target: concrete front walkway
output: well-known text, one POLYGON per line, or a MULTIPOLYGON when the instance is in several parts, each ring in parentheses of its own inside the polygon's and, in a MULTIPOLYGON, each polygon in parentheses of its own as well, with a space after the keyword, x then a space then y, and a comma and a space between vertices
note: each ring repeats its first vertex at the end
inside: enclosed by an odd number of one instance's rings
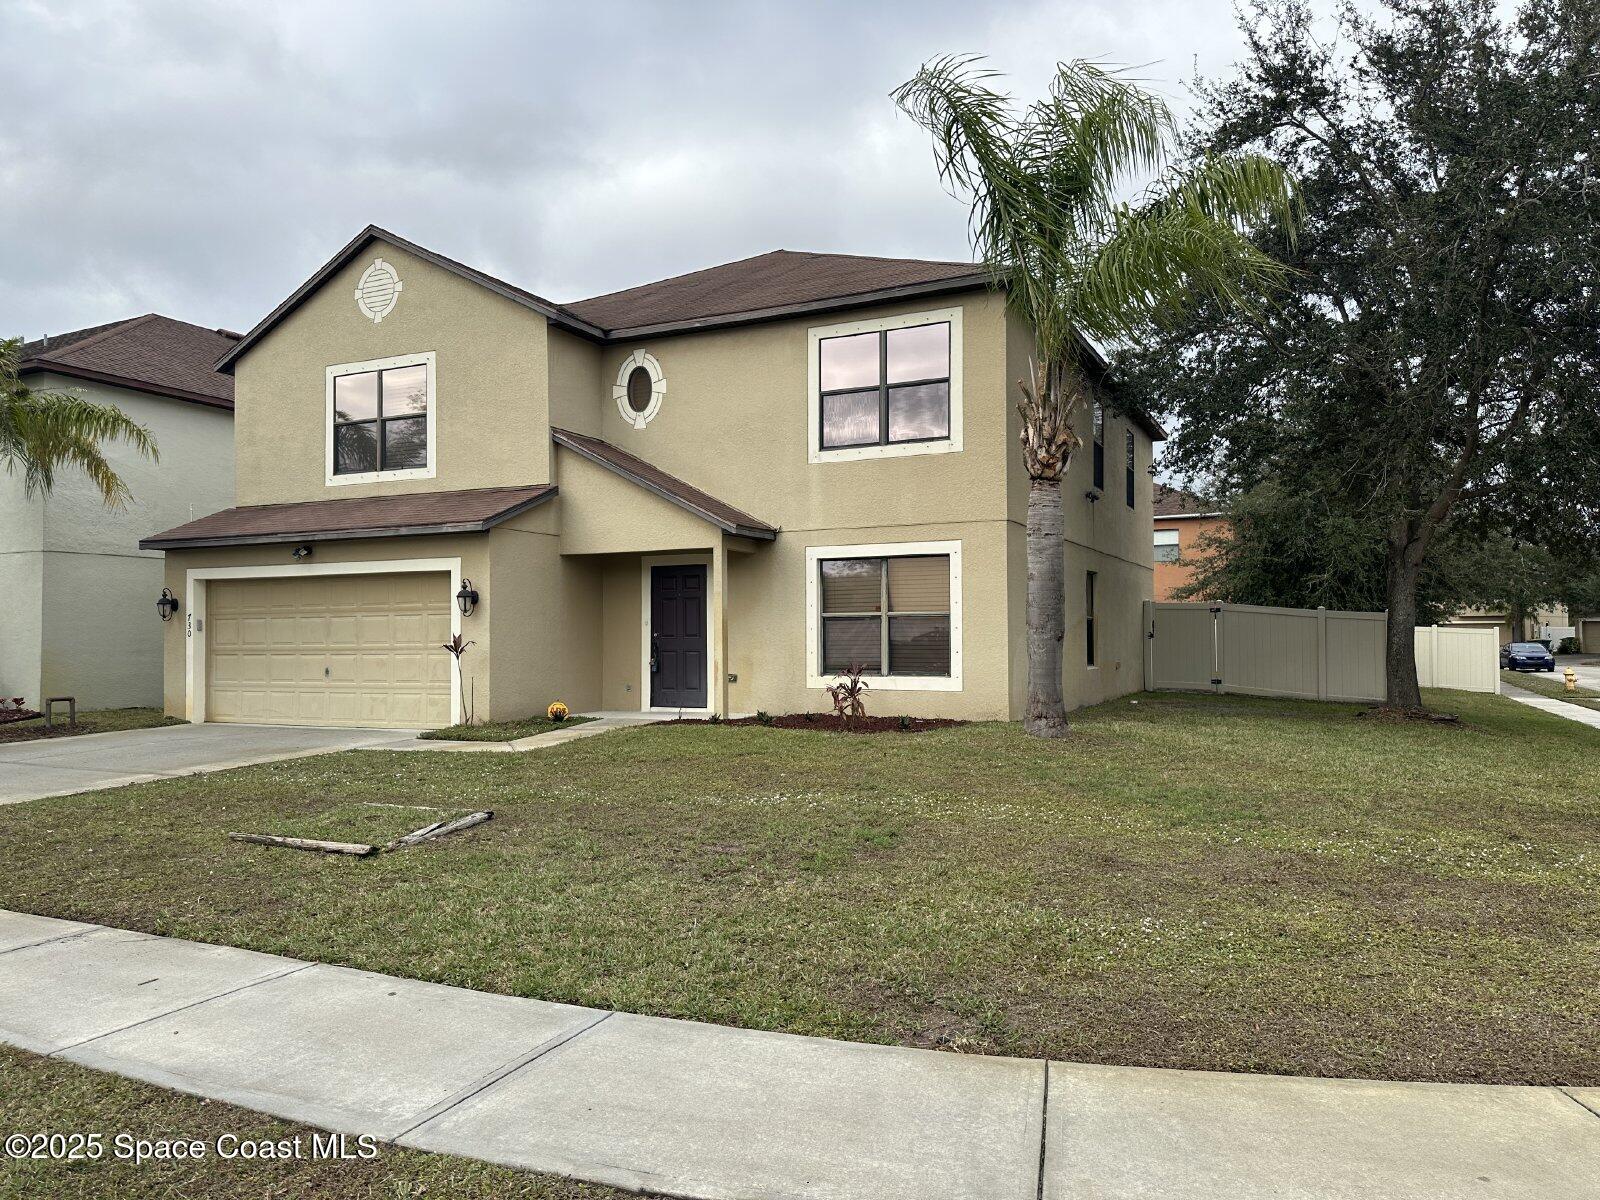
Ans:
POLYGON ((1502 694, 1508 698, 1550 714, 1578 722, 1600 730, 1600 711, 1560 700, 1549 698, 1502 682, 1502 694))
POLYGON ((414 731, 223 724, 179 725, 0 744, 0 804, 4 804, 349 749, 367 748, 416 735, 414 731))
POLYGON ((0 1039, 24 1048, 331 1129, 659 1194, 715 1200, 1040 1200, 1373 1200, 1545 1200, 1594 1195, 1600 1176, 1600 1089, 1385 1083, 1088 1066, 857 1044, 623 1014, 476 992, 238 950, 0 911, 0 1039))

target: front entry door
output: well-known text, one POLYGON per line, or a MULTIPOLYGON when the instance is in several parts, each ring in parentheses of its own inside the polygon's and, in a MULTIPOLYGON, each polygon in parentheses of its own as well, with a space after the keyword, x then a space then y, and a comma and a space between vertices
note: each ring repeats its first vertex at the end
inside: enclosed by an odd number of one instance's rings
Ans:
POLYGON ((699 709, 707 706, 706 566, 699 564, 651 567, 651 652, 650 707, 699 709))

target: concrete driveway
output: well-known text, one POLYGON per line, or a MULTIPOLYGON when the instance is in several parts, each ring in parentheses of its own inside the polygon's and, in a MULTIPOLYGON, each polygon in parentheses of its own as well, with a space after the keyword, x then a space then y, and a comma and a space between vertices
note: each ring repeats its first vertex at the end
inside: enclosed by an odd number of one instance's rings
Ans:
POLYGON ((1556 676, 1559 677, 1566 668, 1571 667, 1577 674, 1579 686, 1600 690, 1600 653, 1587 654, 1558 655, 1556 676), (1597 665, 1584 665, 1588 663, 1596 663, 1597 665))
POLYGON ((412 742, 415 731, 218 724, 203 724, 111 732, 0 745, 0 804, 10 803, 336 751, 412 742))

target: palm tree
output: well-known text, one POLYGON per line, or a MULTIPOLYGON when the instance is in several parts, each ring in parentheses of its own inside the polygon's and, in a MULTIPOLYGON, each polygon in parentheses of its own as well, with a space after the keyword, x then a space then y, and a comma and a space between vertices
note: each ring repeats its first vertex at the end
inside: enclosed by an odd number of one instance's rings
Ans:
POLYGON ((999 76, 971 56, 947 56, 929 62, 891 95, 900 108, 932 134, 939 176, 951 193, 970 204, 972 240, 1014 312, 1031 326, 1036 342, 1028 379, 1019 380, 1023 462, 1029 476, 1027 617, 1029 679, 1024 728, 1037 737, 1060 737, 1068 727, 1060 689, 1065 617, 1061 480, 1080 441, 1072 420, 1093 398, 1082 367, 1085 339, 1111 342, 1132 337, 1152 322, 1172 320, 1204 296, 1246 306, 1284 276, 1287 269, 1251 245, 1247 232, 1274 219, 1291 232, 1299 205, 1294 182, 1275 162, 1253 155, 1209 157, 1181 167, 1170 166, 1168 150, 1176 131, 1167 105, 1116 70, 1082 60, 1059 64, 1048 96, 1019 112, 1010 96, 989 86, 999 76), (1132 200, 1123 198, 1140 179, 1156 179, 1132 200))
POLYGON ((102 450, 103 443, 121 441, 154 460, 159 455, 149 431, 112 405, 98 404, 71 393, 31 390, 18 376, 22 339, 0 339, 0 459, 9 474, 22 467, 26 495, 50 492, 58 469, 75 466, 87 475, 108 507, 122 507, 131 496, 125 483, 109 464, 102 450))

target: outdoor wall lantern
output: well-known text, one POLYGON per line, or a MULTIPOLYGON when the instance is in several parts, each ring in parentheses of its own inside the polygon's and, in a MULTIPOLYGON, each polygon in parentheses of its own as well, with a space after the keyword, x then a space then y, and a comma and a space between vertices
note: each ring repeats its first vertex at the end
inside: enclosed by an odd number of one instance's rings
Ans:
POLYGON ((470 579, 463 577, 460 589, 456 594, 455 599, 460 611, 464 616, 471 615, 479 600, 479 593, 473 586, 470 579))
POLYGON ((178 600, 169 589, 163 588, 160 596, 156 604, 157 609, 163 622, 169 621, 181 605, 178 600))
POLYGON ((313 547, 309 544, 302 544, 294 548, 292 552, 292 557, 297 560, 303 560, 309 558, 313 552, 313 547))

